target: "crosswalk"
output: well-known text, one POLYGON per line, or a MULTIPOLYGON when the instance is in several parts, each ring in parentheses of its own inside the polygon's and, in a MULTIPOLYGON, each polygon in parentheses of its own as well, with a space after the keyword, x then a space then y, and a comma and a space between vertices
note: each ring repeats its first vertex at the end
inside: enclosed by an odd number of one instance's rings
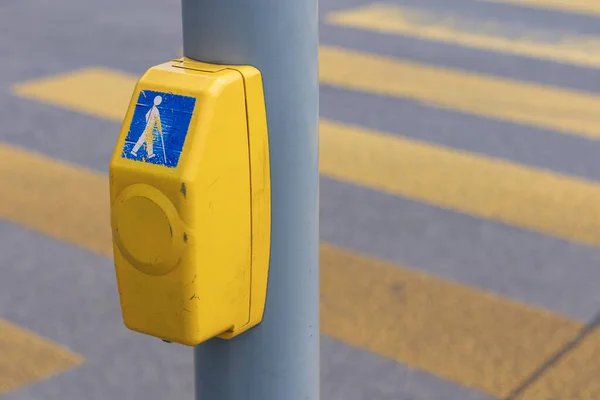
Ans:
MULTIPOLYGON (((472 387, 501 397, 531 371, 576 335, 582 326, 578 323, 461 285, 448 283, 403 267, 394 266, 324 244, 321 250, 323 275, 321 312, 324 333, 338 339, 472 387), (496 379, 488 383, 484 378, 492 374, 496 379), (425 337, 422 326, 430 326, 425 337), (338 276, 347 276, 343 281, 338 276)), ((108 187, 105 175, 7 146, 1 146, 0 153, 0 176, 6 183, 0 213, 4 218, 42 233, 74 244, 107 257, 112 255, 107 203, 108 187), (69 205, 69 214, 64 213, 66 198, 69 205), (59 185, 60 191, 52 190, 59 185)))
POLYGON ((541 9, 553 9, 576 13, 600 15, 600 4, 593 0, 573 0, 569 1, 559 0, 477 0, 480 1, 495 3, 503 3, 514 4, 529 7, 533 7, 541 9))
POLYGON ((376 3, 354 9, 333 13, 327 18, 328 22, 336 25, 374 31, 389 34, 398 34, 425 40, 431 40, 473 48, 501 52, 526 57, 558 62, 566 62, 585 67, 600 68, 600 36, 568 34, 558 35, 552 30, 547 28, 534 31, 522 24, 502 23, 493 20, 483 21, 478 18, 464 18, 461 14, 436 11, 424 11, 420 8, 405 7, 383 3, 376 3))
MULTIPOLYGON (((322 333, 329 337, 497 399, 547 400, 552 399, 600 399, 600 332, 584 322, 481 288, 425 273, 416 266, 400 265, 325 241, 321 245, 322 282, 321 293, 322 333)), ((322 177, 394 197, 406 199, 451 212, 590 247, 600 246, 600 183, 595 179, 419 139, 402 131, 403 127, 385 131, 341 119, 322 118, 320 125, 320 165, 322 177)), ((386 101, 405 100, 424 105, 434 112, 439 110, 536 129, 591 147, 600 136, 600 94, 584 91, 422 63, 387 55, 323 43, 320 50, 320 81, 324 86, 357 93, 368 93, 386 101)), ((112 256, 108 212, 108 187, 105 171, 90 169, 7 143, 0 145, 0 218, 108 258, 112 256)), ((570 35, 563 44, 513 41, 477 31, 468 32, 444 23, 444 8, 431 15, 408 2, 366 4, 325 14, 324 22, 337 28, 377 32, 572 64, 594 69, 600 66, 600 39, 570 35), (430 28, 418 21, 429 17, 430 28)), ((12 95, 116 123, 121 122, 137 76, 110 68, 93 66, 13 84, 12 95)), ((593 1, 521 0, 482 0, 478 3, 496 3, 511 7, 535 7, 590 14, 600 12, 593 1)), ((25 380, 0 380, 0 392, 19 389, 25 380)), ((82 360, 72 355, 56 357, 75 366, 82 360)), ((0 340, 0 351, 9 346, 0 340)))
MULTIPOLYGON (((600 213, 596 206, 600 201, 600 184, 543 170, 492 159, 353 126, 344 125, 337 122, 321 120, 321 172, 335 179, 357 183, 363 186, 453 209, 470 214, 505 222, 564 238, 594 245, 600 243, 600 213), (405 174, 410 179, 397 179, 398 174, 405 174)), ((116 71, 93 69, 53 77, 49 79, 15 86, 15 93, 115 121, 121 121, 137 78, 116 71), (92 92, 97 93, 91 99, 87 94, 92 92)), ((350 79, 344 81, 344 73, 333 67, 328 71, 329 60, 327 49, 322 52, 324 82, 350 86, 350 79), (336 76, 335 81, 326 78, 336 76)), ((344 58, 333 63, 339 66, 351 63, 358 70, 373 71, 378 69, 365 67, 344 58)), ((555 107, 550 105, 542 118, 551 118, 555 107)), ((397 85, 392 75, 382 77, 390 80, 388 87, 397 85)), ((600 109, 600 100, 590 95, 591 101, 597 101, 600 109)), ((600 129, 600 123, 589 125, 600 129)), ((574 115, 571 121, 578 123, 574 115)), ((375 73, 379 80, 382 74, 375 73)), ((449 78, 451 84, 457 80, 449 78)))

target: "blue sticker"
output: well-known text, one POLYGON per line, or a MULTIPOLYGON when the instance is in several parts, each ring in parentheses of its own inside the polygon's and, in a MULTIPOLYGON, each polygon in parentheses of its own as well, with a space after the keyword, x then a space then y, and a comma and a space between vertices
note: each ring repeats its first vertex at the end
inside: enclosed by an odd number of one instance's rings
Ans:
POLYGON ((178 164, 188 131, 195 105, 196 99, 192 97, 178 95, 167 93, 146 90, 140 92, 131 123, 125 142, 122 154, 123 158, 175 168, 178 164))

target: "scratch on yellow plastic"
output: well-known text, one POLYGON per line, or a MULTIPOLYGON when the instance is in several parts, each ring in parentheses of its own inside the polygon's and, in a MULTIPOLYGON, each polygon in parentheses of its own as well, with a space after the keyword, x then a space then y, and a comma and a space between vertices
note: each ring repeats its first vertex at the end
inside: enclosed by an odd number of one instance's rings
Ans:
POLYGON ((181 58, 150 68, 136 84, 110 164, 111 223, 116 274, 125 325, 132 330, 186 345, 196 345, 215 336, 227 339, 234 337, 261 322, 265 307, 270 248, 270 173, 267 126, 261 75, 257 69, 249 66, 212 65, 181 58), (139 93, 146 90, 195 97, 196 103, 178 165, 175 169, 121 157, 134 114, 139 93))

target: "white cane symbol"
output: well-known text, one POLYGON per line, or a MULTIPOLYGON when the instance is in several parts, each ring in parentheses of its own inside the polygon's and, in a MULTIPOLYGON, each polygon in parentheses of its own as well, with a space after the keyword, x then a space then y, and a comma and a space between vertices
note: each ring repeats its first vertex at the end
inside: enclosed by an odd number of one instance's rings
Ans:
POLYGON ((163 154, 163 158, 165 165, 167 162, 165 149, 163 133, 162 128, 159 131, 159 132, 161 139, 162 148, 163 154))
POLYGON ((162 128, 159 111, 157 107, 162 101, 162 96, 156 96, 154 99, 154 105, 147 113, 145 117, 146 121, 146 125, 144 130, 131 152, 135 156, 137 156, 137 152, 142 145, 146 143, 146 148, 149 160, 155 156, 153 152, 153 133, 155 126, 158 131, 161 138, 163 154, 165 165, 167 161, 162 128))

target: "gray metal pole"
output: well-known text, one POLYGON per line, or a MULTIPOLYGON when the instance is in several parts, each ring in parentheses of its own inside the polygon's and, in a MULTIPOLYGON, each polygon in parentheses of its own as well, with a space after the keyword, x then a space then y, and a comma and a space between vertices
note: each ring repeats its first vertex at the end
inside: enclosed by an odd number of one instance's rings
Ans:
POLYGON ((272 226, 271 259, 265 317, 260 325, 232 340, 214 339, 195 348, 196 400, 319 400, 319 315, 318 152, 318 0, 182 0, 184 56, 206 62, 253 65, 261 71, 264 85, 270 141, 272 200, 272 226))

